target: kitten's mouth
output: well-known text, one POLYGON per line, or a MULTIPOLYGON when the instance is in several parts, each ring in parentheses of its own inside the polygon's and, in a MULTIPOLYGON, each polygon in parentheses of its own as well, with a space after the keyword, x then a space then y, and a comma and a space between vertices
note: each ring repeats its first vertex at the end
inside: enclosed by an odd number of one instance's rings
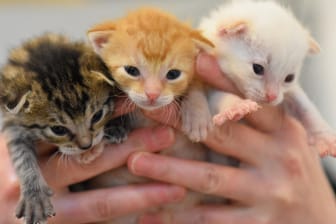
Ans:
POLYGON ((90 148, 85 150, 83 150, 77 147, 61 147, 60 146, 59 151, 62 153, 66 155, 73 156, 83 154, 94 149, 94 148, 98 146, 96 145, 95 145, 90 148))
POLYGON ((104 132, 102 131, 93 139, 92 143, 92 147, 89 148, 85 150, 80 149, 79 147, 67 146, 60 146, 59 149, 60 152, 66 155, 70 155, 68 156, 83 154, 86 152, 93 150, 96 147, 101 143, 104 136, 104 132))
POLYGON ((162 104, 155 102, 147 102, 147 103, 139 105, 137 105, 143 109, 148 110, 155 110, 160 108, 166 105, 167 104, 162 104))
POLYGON ((154 110, 159 109, 171 103, 172 102, 164 102, 164 103, 156 101, 146 100, 148 101, 135 102, 136 105, 145 110, 154 110))

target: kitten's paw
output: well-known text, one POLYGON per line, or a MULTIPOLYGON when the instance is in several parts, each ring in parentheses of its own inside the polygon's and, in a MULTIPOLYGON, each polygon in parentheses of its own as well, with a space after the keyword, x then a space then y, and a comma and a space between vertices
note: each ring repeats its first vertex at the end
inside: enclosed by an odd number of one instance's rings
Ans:
POLYGON ((87 151, 77 155, 74 155, 75 160, 80 164, 88 164, 95 160, 97 158, 101 155, 104 149, 105 144, 103 143, 105 142, 101 142, 101 143, 92 148, 87 151))
POLYGON ((218 126, 222 125, 224 123, 229 120, 232 121, 237 121, 241 119, 248 114, 256 111, 261 108, 261 106, 255 102, 247 99, 248 100, 243 100, 236 104, 232 107, 218 114, 213 117, 213 123, 218 126))
POLYGON ((309 143, 317 148, 319 153, 321 157, 330 156, 336 157, 336 133, 335 133, 328 131, 327 132, 323 132, 315 133, 309 135, 309 143))
POLYGON ((19 218, 24 218, 26 224, 46 224, 47 222, 48 217, 56 216, 55 215, 55 214, 53 206, 51 202, 50 198, 53 194, 51 189, 47 187, 44 187, 44 189, 40 191, 30 192, 27 193, 27 195, 23 196, 20 200, 18 205, 16 209, 16 217, 19 218))
POLYGON ((105 138, 107 139, 109 143, 118 143, 118 144, 126 140, 129 132, 129 128, 128 128, 121 126, 111 126, 113 127, 108 127, 104 130, 105 134, 105 138))
POLYGON ((204 109, 204 111, 193 111, 182 113, 182 131, 187 135, 188 135, 189 139, 195 142, 198 142, 203 140, 206 139, 208 132, 212 130, 213 126, 211 120, 210 112, 208 110, 204 109))

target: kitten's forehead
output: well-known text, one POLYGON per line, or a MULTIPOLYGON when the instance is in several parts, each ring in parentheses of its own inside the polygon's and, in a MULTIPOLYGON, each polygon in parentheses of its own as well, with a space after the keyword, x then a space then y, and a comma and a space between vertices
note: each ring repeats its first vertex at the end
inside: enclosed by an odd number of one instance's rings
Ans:
POLYGON ((147 8, 143 8, 131 13, 127 16, 119 21, 118 22, 115 28, 115 32, 125 32, 130 39, 129 40, 135 44, 128 44, 127 46, 136 48, 136 50, 141 52, 147 61, 164 61, 171 55, 184 52, 193 51, 195 47, 192 41, 192 34, 194 31, 190 26, 179 21, 174 17, 157 9, 147 8))

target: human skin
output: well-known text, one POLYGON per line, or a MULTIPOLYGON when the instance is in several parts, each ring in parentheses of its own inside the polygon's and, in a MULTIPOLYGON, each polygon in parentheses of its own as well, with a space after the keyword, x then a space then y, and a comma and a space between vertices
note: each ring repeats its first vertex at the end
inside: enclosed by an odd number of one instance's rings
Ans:
MULTIPOLYGON (((146 152, 133 153, 128 160, 128 168, 135 174, 178 185, 196 191, 232 199, 235 203, 229 205, 201 206, 179 213, 170 214, 166 213, 148 214, 143 216, 140 223, 151 224, 165 223, 163 220, 176 224, 189 223, 216 224, 220 223, 231 224, 315 224, 319 223, 328 224, 336 223, 336 207, 335 198, 321 167, 317 151, 308 145, 306 133, 301 124, 278 108, 263 105, 263 109, 246 117, 246 121, 248 125, 236 122, 230 122, 214 130, 203 143, 216 152, 234 157, 242 161, 242 167, 232 167, 204 162, 184 160, 146 152)), ((198 59, 197 68, 201 77, 214 86, 223 90, 235 92, 235 88, 221 73, 213 58, 207 55, 201 54, 198 59)), ((160 120, 160 116, 149 114, 152 118, 160 120)), ((172 125, 179 122, 171 120, 172 125)))
MULTIPOLYGON (((139 129, 131 133, 127 141, 119 145, 113 145, 107 146, 103 154, 92 163, 88 165, 79 165, 74 160, 61 158, 59 154, 52 155, 55 149, 48 146, 39 145, 39 152, 44 151, 38 155, 43 175, 47 182, 54 192, 52 199, 56 212, 56 216, 51 218, 49 222, 67 224, 94 223, 104 220, 109 220, 121 215, 151 207, 157 205, 177 201, 184 196, 185 190, 181 187, 164 184, 150 184, 138 186, 129 186, 76 193, 69 192, 68 186, 124 164, 131 153, 137 151, 145 151, 154 152, 169 146, 174 140, 174 132, 169 128, 158 127, 158 128, 139 129)), ((22 223, 22 220, 16 219, 14 213, 15 207, 19 199, 19 183, 11 164, 5 141, 4 136, 0 136, 0 174, 1 178, 0 191, 0 223, 22 223)))

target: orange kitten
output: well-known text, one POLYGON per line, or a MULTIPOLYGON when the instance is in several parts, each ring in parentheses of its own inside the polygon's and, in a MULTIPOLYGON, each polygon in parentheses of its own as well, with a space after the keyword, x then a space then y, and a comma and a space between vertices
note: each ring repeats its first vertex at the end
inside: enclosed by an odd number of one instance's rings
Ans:
MULTIPOLYGON (((202 144, 194 143, 189 140, 198 141, 206 137, 206 134, 212 123, 203 85, 196 77, 194 69, 196 57, 200 50, 209 50, 213 47, 212 43, 200 35, 199 32, 180 22, 172 16, 155 9, 144 8, 133 12, 120 19, 103 23, 92 28, 88 33, 90 41, 96 52, 103 60, 108 67, 114 79, 121 89, 125 91, 132 102, 143 110, 154 110, 158 108, 166 108, 167 112, 174 107, 180 108, 182 119, 182 128, 189 138, 180 132, 176 132, 175 143, 172 147, 161 151, 162 154, 192 160, 206 160, 206 150, 202 144)), ((148 179, 131 175, 127 168, 123 167, 103 174, 89 181, 86 186, 91 189, 129 184, 134 184, 148 182, 148 179)), ((205 197, 197 193, 190 192, 184 200, 177 203, 151 210, 163 209, 171 211, 180 211, 200 203, 205 197)), ((136 111, 133 125, 140 127, 157 124, 144 116, 140 111, 136 111)), ((105 223, 120 223, 124 224, 137 223, 139 214, 133 214, 105 223)))
POLYGON ((194 69, 195 59, 200 50, 208 50, 212 48, 213 44, 202 36, 199 32, 193 29, 189 26, 179 21, 174 17, 156 9, 148 8, 142 8, 131 13, 120 19, 99 24, 90 29, 88 33, 89 38, 92 45, 97 54, 103 59, 109 68, 114 79, 119 85, 128 95, 131 101, 144 110, 152 110, 173 105, 182 98, 181 110, 182 120, 182 130, 194 141, 199 141, 205 138, 208 130, 212 123, 206 99, 201 82, 196 78, 194 69))

